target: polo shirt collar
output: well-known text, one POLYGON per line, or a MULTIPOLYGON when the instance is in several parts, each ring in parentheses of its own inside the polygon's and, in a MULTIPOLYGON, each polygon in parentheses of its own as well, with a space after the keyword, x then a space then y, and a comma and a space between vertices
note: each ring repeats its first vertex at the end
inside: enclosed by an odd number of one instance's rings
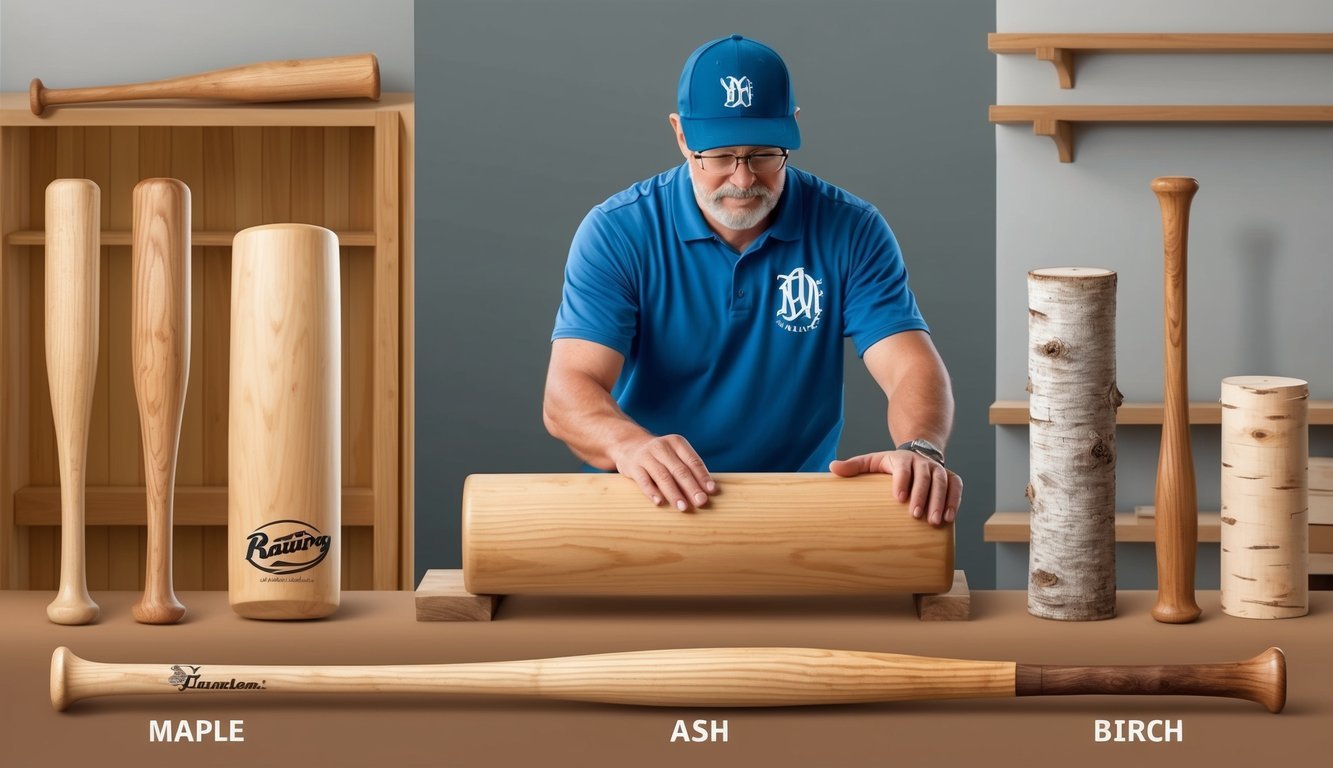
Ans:
MULTIPOLYGON (((712 239, 715 235, 705 219, 694 196, 688 165, 683 164, 677 168, 674 181, 673 208, 673 218, 678 237, 683 241, 712 239)), ((803 203, 801 186, 794 170, 788 167, 783 191, 776 213, 776 218, 765 234, 784 241, 798 241, 803 233, 803 203)))

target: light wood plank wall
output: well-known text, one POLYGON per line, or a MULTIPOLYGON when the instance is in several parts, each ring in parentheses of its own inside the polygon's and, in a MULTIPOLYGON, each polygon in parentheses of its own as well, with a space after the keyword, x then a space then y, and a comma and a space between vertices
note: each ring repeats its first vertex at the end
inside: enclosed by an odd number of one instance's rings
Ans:
MULTIPOLYGON (((29 230, 44 228, 44 188, 54 178, 79 177, 93 179, 102 190, 102 222, 105 229, 129 231, 132 187, 143 178, 165 175, 183 180, 191 189, 195 230, 234 231, 262 223, 308 222, 339 231, 369 231, 373 226, 374 133, 369 127, 72 127, 26 128, 28 190, 20 207, 29 230)), ((229 247, 194 247, 192 257, 193 290, 191 359, 177 474, 177 486, 226 486, 230 269, 229 247)), ((130 247, 103 246, 99 359, 88 455, 89 486, 143 486, 144 479, 138 417, 130 366, 130 247)), ((350 487, 369 487, 372 481, 373 251, 367 247, 341 248, 343 483, 350 487)), ((30 269, 13 276, 28 283, 29 366, 26 387, 30 403, 27 472, 31 485, 58 485, 58 470, 43 350, 43 276, 41 248, 33 247, 30 269)), ((86 538, 89 589, 142 589, 147 531, 141 526, 89 526, 86 538)), ((174 574, 176 590, 225 590, 228 583, 224 526, 176 526, 174 574)), ((31 589, 55 589, 59 581, 59 527, 27 526, 18 531, 19 564, 31 589)), ((344 528, 342 578, 344 589, 370 589, 373 585, 373 528, 344 528)))

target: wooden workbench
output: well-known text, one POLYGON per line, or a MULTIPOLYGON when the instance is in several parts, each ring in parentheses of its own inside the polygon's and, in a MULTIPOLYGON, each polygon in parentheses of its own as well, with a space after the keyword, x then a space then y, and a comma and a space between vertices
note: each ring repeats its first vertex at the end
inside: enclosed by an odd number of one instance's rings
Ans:
POLYGON ((1222 615, 1216 592, 1198 594, 1205 617, 1194 625, 1167 626, 1150 619, 1151 592, 1120 592, 1118 617, 1101 623, 1057 623, 1028 616, 1023 592, 973 592, 971 622, 918 622, 909 596, 868 599, 577 599, 518 597, 506 600, 494 622, 417 623, 410 592, 344 592, 342 609, 330 620, 300 623, 251 622, 232 615, 223 593, 182 592, 189 614, 180 626, 141 626, 129 617, 136 592, 95 592, 104 619, 94 626, 65 627, 48 624, 44 611, 50 592, 0 592, 0 649, 4 686, 0 702, 0 740, 4 766, 73 765, 114 755, 115 765, 272 765, 493 766, 709 765, 816 766, 1106 765, 1295 766, 1327 764, 1333 743, 1333 593, 1313 593, 1310 617, 1278 621, 1243 620, 1222 615), (1051 697, 760 710, 647 709, 570 703, 387 695, 273 697, 263 701, 176 698, 171 695, 90 699, 59 715, 48 705, 48 657, 59 644, 91 660, 133 662, 301 664, 434 663, 525 658, 652 648, 749 645, 826 647, 1054 664, 1171 663, 1241 660, 1275 644, 1286 650, 1290 672, 1288 708, 1280 716, 1239 700, 1161 697, 1051 697), (162 719, 244 721, 244 743, 148 743, 149 722, 162 719), (1183 720, 1182 743, 1094 743, 1094 719, 1183 720), (670 743, 676 720, 727 720, 727 743, 670 743))

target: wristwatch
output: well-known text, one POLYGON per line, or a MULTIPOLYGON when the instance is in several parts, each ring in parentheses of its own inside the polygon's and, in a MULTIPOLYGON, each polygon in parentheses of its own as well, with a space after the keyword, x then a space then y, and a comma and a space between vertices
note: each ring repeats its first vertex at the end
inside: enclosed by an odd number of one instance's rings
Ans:
POLYGON ((942 451, 929 441, 922 439, 915 439, 897 446, 897 450, 903 450, 915 452, 944 466, 944 455, 942 451))

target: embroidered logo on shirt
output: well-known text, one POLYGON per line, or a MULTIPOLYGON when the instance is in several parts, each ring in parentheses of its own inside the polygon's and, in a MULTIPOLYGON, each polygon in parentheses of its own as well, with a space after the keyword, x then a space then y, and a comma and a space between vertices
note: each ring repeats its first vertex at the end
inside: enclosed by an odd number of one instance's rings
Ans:
POLYGON ((729 76, 724 78, 720 78, 720 82, 726 91, 726 101, 724 106, 730 108, 743 107, 747 108, 751 106, 753 83, 746 75, 741 77, 729 76))
POLYGON ((785 330, 796 333, 802 333, 814 330, 818 325, 822 316, 821 300, 824 294, 821 287, 822 281, 808 275, 803 267, 798 267, 789 273, 777 276, 782 302, 777 314, 777 324, 785 330))

